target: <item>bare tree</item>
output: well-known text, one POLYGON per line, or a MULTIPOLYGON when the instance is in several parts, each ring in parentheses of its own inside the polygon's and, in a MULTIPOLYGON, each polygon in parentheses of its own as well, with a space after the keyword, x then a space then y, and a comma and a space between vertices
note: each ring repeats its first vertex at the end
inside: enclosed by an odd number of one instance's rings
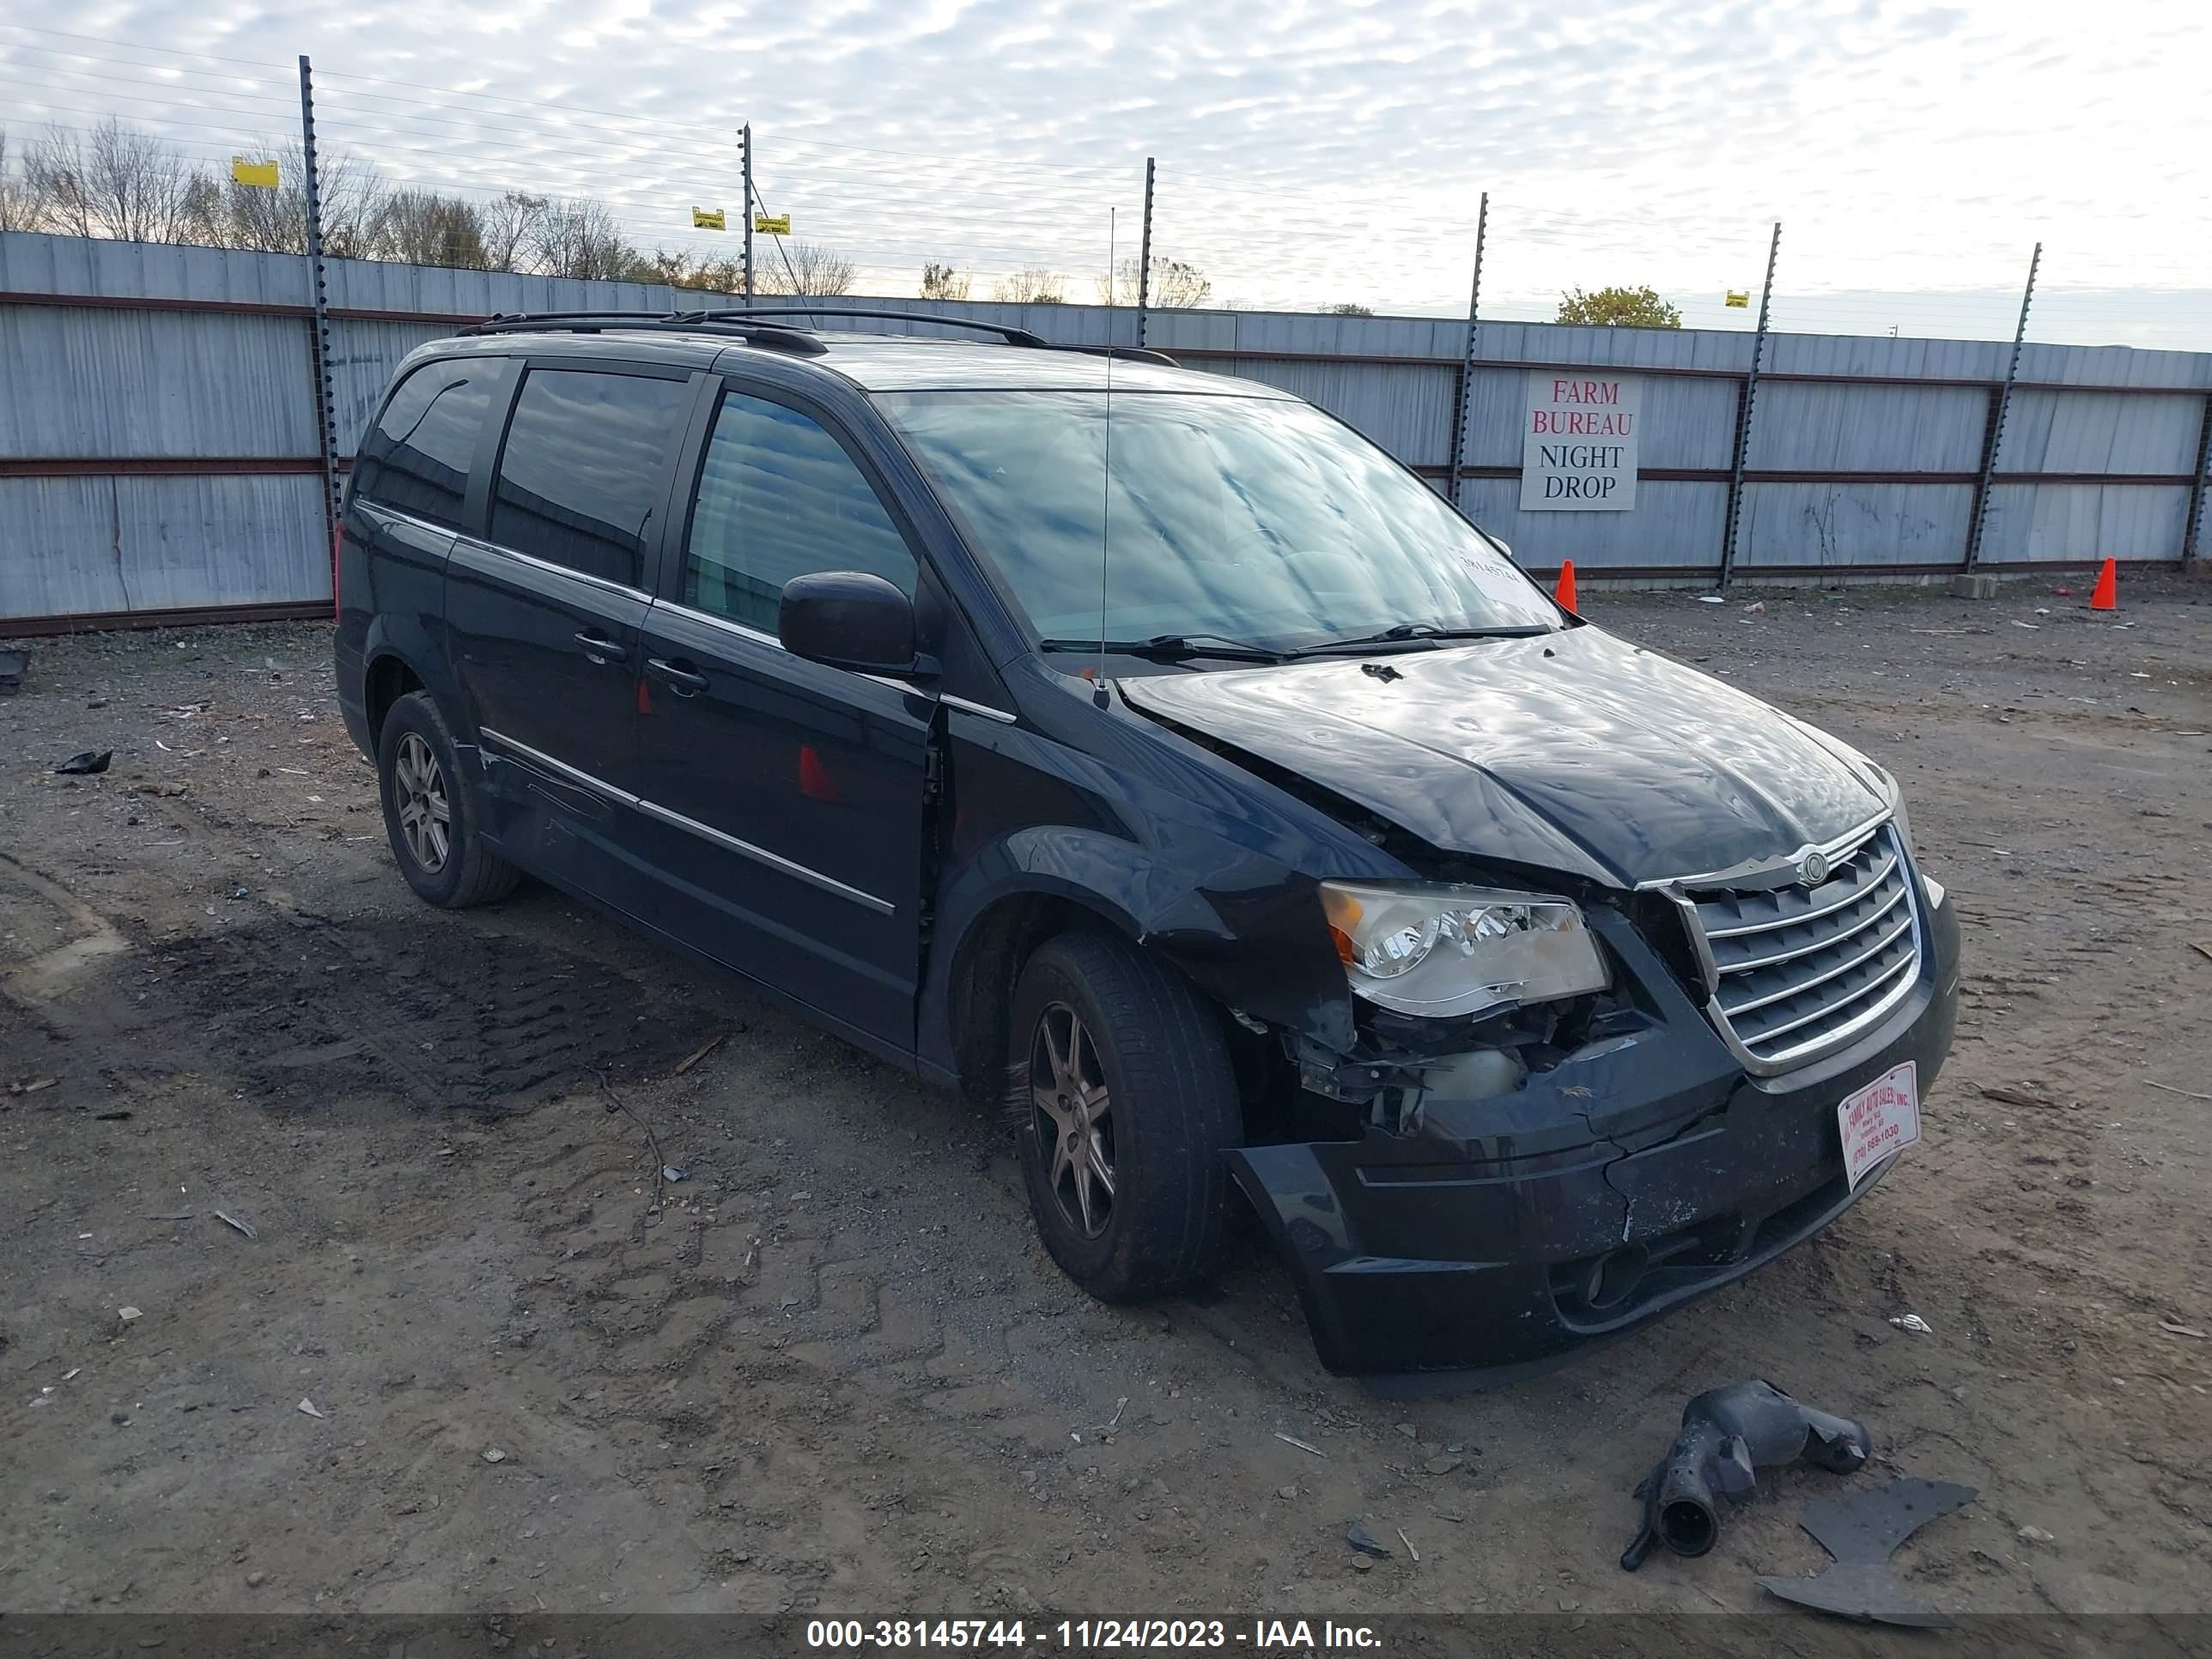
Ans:
POLYGON ((994 285, 994 299, 1000 302, 1030 304, 1065 304, 1065 276, 1039 267, 1030 267, 1000 280, 994 285))
MULTIPOLYGON (((280 252, 305 252, 306 160, 297 139, 259 146, 258 155, 276 161, 280 179, 275 187, 246 185, 231 177, 204 170, 193 173, 187 191, 188 239, 214 246, 280 252)), ((325 249, 332 258, 378 258, 384 218, 392 193, 374 166, 347 152, 325 150, 318 155, 325 249)))
POLYGON ((556 276, 591 280, 655 280, 650 263, 624 240, 619 222, 602 203, 580 198, 550 202, 532 228, 528 251, 541 272, 556 276))
MULTIPOLYGON (((319 150, 319 186, 325 250, 330 257, 368 259, 379 257, 375 251, 380 223, 391 188, 375 165, 349 151, 319 150)), ((296 143, 287 151, 283 168, 286 177, 305 180, 304 157, 296 143)))
POLYGON ((25 164, 26 181, 47 223, 64 234, 153 242, 175 242, 190 239, 192 171, 175 149, 111 117, 85 134, 55 127, 28 147, 25 164))
POLYGON ((756 291, 760 294, 809 296, 833 296, 851 294, 858 275, 854 262, 823 245, 772 238, 775 246, 756 250, 756 291))
POLYGON ((1370 317, 1375 314, 1370 307, 1356 302, 1336 302, 1322 307, 1324 314, 1343 317, 1370 317))
MULTIPOLYGON (((1194 308, 1204 305, 1212 292, 1212 280, 1194 265, 1156 255, 1150 262, 1150 281, 1146 295, 1148 307, 1158 309, 1194 308)), ((1138 302, 1140 262, 1134 258, 1120 262, 1112 281, 1102 278, 1098 284, 1101 304, 1133 306, 1138 302)))
POLYGON ((659 249, 647 256, 655 279, 676 289, 725 295, 741 293, 743 289, 743 267, 741 259, 730 257, 707 258, 683 250, 659 249))
POLYGON ((479 230, 489 270, 518 271, 534 245, 539 223, 550 205, 546 197, 510 190, 479 210, 479 230))
POLYGON ((478 208, 464 199, 422 190, 399 190, 386 198, 377 223, 374 242, 375 258, 416 264, 477 270, 488 269, 478 208))
POLYGON ((40 206, 25 180, 17 177, 9 162, 8 140, 5 128, 0 128, 0 231, 39 229, 41 219, 40 206))
POLYGON ((925 264, 920 287, 920 297, 933 300, 956 301, 966 301, 969 296, 971 283, 969 274, 957 270, 951 264, 932 262, 925 264))
POLYGON ((197 173, 191 181, 189 198, 193 240, 218 246, 281 252, 302 252, 305 249, 304 158, 295 143, 290 155, 283 154, 282 146, 263 146, 260 154, 276 160, 280 183, 275 187, 249 185, 208 170, 197 173))

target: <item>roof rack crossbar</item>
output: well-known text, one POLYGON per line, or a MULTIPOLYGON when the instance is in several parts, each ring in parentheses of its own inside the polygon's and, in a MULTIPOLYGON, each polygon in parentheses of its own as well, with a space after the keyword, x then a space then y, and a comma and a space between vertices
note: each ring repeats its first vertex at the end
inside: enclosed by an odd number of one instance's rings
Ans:
POLYGON ((951 328, 961 328, 998 335, 1008 344, 1035 349, 1054 349, 1053 343, 1030 331, 1012 325, 990 323, 963 318, 891 309, 865 309, 825 305, 811 307, 783 307, 763 308, 737 308, 726 314, 742 318, 802 316, 821 318, 841 317, 932 324, 951 328))

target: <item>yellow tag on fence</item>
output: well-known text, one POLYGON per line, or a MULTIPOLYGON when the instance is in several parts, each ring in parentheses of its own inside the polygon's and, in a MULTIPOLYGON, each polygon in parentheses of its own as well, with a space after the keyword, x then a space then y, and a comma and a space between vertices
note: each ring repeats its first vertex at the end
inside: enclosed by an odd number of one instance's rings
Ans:
POLYGON ((236 184, 258 188, 275 189, 280 186, 279 164, 276 161, 251 161, 241 156, 234 155, 231 163, 231 176, 236 184))
POLYGON ((719 209, 708 210, 695 206, 692 210, 692 222, 695 228, 720 231, 726 229, 725 210, 719 209))
POLYGON ((771 216, 764 214, 757 215, 754 221, 754 228, 757 233, 777 235, 787 235, 791 234, 792 225, 791 215, 787 214, 771 216))

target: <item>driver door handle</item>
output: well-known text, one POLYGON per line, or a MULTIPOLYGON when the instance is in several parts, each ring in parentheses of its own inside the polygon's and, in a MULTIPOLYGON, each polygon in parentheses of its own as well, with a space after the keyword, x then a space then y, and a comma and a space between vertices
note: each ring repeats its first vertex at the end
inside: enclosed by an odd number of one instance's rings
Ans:
POLYGON ((705 676, 693 670, 661 659, 647 659, 645 666, 647 676, 666 684, 680 695, 691 696, 705 689, 708 683, 705 676))
POLYGON ((592 630, 577 632, 573 637, 588 658, 599 664, 619 663, 626 661, 628 653, 624 646, 592 630))

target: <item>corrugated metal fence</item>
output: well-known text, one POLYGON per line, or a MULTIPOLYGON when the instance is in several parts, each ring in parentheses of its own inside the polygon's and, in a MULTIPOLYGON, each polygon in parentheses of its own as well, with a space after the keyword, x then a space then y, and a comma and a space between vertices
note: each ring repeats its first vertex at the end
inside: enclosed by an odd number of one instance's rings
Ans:
MULTIPOLYGON (((327 605, 330 577, 305 262, 296 256, 0 233, 0 631, 221 615, 282 615, 327 605)), ((2027 345, 2000 436, 1997 416, 2009 343, 1778 335, 1769 337, 1745 456, 1735 574, 1936 574, 1961 568, 1985 477, 1989 505, 1977 568, 2185 559, 2197 552, 2212 434, 2212 354, 2027 345)), ((1753 337, 1747 333, 1481 324, 1473 356, 1457 489, 1470 515, 1508 539, 1528 567, 1691 580, 1719 569, 1753 337), (1528 371, 1569 368, 1632 372, 1645 378, 1637 505, 1628 512, 1522 513, 1517 505, 1528 371)), ((1328 407, 1446 489, 1468 327, 1462 320, 1155 311, 1144 340, 1199 369, 1265 380, 1328 407)), ((394 365, 414 345, 494 311, 694 307, 718 301, 659 287, 331 260, 328 264, 337 454, 344 465, 394 365)), ((1017 323, 1060 343, 1137 344, 1139 319, 1127 308, 894 301, 900 307, 1017 323)))

